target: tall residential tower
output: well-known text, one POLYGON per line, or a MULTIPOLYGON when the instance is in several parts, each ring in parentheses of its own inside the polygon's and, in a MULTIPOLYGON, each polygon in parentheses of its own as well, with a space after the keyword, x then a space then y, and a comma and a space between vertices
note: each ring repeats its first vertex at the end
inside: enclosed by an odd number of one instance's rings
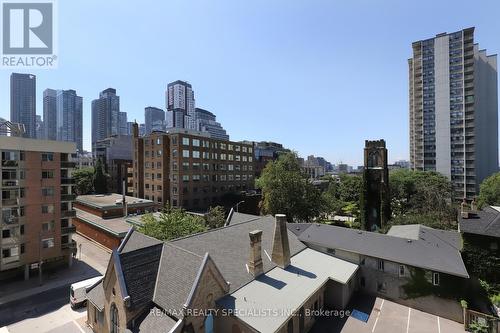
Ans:
POLYGON ((116 95, 116 90, 113 88, 108 88, 101 92, 98 99, 92 101, 92 145, 94 145, 97 141, 102 140, 112 135, 116 135, 120 134, 120 101, 119 96, 116 95))
POLYGON ((474 44, 474 28, 468 28, 457 32, 437 34, 434 38, 419 41, 412 43, 413 57, 408 60, 409 70, 410 159, 412 169, 436 171, 449 178, 452 182, 456 199, 473 198, 478 191, 482 180, 498 170, 498 101, 497 78, 497 55, 487 55, 485 50, 480 50, 478 44, 474 44))
POLYGON ((10 121, 14 123, 19 123, 25 126, 25 130, 24 137, 36 138, 36 76, 31 74, 12 73, 10 77, 10 121))
POLYGON ((196 126, 195 121, 195 105, 194 92, 191 85, 187 82, 178 80, 168 84, 166 94, 167 120, 167 126, 178 128, 195 129, 196 126))

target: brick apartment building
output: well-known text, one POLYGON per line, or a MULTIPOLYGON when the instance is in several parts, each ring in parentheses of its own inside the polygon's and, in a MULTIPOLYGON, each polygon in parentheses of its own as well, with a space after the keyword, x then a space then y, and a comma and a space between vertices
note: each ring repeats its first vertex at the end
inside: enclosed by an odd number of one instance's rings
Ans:
POLYGON ((253 189, 254 185, 254 164, 253 145, 244 143, 219 140, 210 138, 208 134, 184 129, 172 129, 167 132, 154 132, 145 137, 139 137, 136 123, 134 129, 133 180, 134 196, 154 201, 159 208, 168 203, 173 207, 180 207, 192 210, 203 210, 209 207, 220 203, 225 194, 253 189))
POLYGON ((70 219, 76 214, 71 205, 76 196, 72 192, 73 181, 70 174, 76 163, 70 161, 71 154, 75 154, 76 148, 75 143, 33 139, 11 136, 2 136, 0 140, 1 162, 1 184, 0 228, 2 232, 0 239, 0 277, 6 277, 24 269, 25 280, 29 278, 30 269, 37 268, 40 261, 44 264, 64 260, 71 266, 72 254, 76 247, 71 235, 76 231, 70 219))

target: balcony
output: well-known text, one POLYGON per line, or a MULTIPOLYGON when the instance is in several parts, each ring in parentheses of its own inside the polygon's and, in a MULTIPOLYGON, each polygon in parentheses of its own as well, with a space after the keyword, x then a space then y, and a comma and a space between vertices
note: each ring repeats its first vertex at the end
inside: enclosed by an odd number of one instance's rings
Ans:
POLYGON ((19 164, 17 160, 2 160, 2 167, 17 167, 19 164))
POLYGON ((19 180, 13 179, 6 179, 2 180, 2 186, 5 187, 14 187, 19 186, 19 180))
POLYGON ((72 240, 70 241, 72 242, 66 243, 62 243, 61 245, 61 249, 64 250, 73 249, 71 250, 76 249, 76 241, 72 240))
POLYGON ((3 216, 3 220, 2 218, 4 224, 9 225, 18 224, 19 222, 19 217, 10 215, 12 216, 3 216))
POLYGON ((61 168, 75 168, 76 166, 76 162, 65 161, 61 161, 61 168))
POLYGON ((65 234, 74 233, 76 232, 76 226, 69 226, 65 227, 62 227, 61 230, 61 234, 65 234))
POLYGON ((61 194, 61 201, 74 201, 76 199, 76 195, 74 194, 61 194))
POLYGON ((65 218, 66 217, 76 217, 76 211, 74 210, 62 210, 61 213, 61 217, 65 218))
POLYGON ((61 185, 71 185, 75 184, 75 180, 72 178, 65 178, 61 177, 61 185))
POLYGON ((3 199, 2 201, 2 205, 5 206, 17 206, 18 204, 18 199, 16 198, 14 199, 3 199))

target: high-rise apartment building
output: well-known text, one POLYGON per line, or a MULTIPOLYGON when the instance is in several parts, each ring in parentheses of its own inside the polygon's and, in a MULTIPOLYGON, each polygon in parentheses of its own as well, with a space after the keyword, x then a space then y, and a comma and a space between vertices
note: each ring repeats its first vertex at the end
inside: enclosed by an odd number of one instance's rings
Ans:
POLYGON ((83 129, 82 125, 83 121, 83 98, 77 95, 75 90, 57 90, 56 107, 56 129, 57 135, 56 137, 58 141, 66 141, 75 142, 78 151, 81 152, 83 149, 83 129))
POLYGON ((52 89, 45 89, 43 93, 43 118, 45 122, 44 131, 44 138, 48 140, 57 140, 57 91, 52 89))
POLYGON ((166 94, 166 98, 167 118, 172 118, 166 121, 172 127, 179 128, 196 129, 196 123, 194 92, 191 85, 187 82, 178 80, 168 84, 166 94))
POLYGON ((172 129, 167 132, 154 132, 148 136, 139 137, 137 125, 135 125, 134 134, 133 175, 134 196, 154 201, 159 208, 168 203, 173 207, 181 207, 186 209, 201 210, 220 203, 224 195, 228 193, 253 189, 254 179, 254 172, 253 145, 245 143, 213 139, 206 133, 181 129, 172 129))
POLYGON ((475 196, 483 179, 498 170, 498 101, 497 78, 497 55, 487 55, 486 50, 480 50, 478 44, 474 44, 474 28, 469 28, 453 33, 441 33, 432 38, 412 43, 413 57, 408 60, 409 66, 410 163, 412 169, 437 171, 450 179, 453 185, 456 199, 466 198, 470 199, 475 196))
POLYGON ((25 129, 24 137, 35 138, 36 136, 36 76, 31 74, 12 73, 10 77, 10 122, 17 123, 24 125, 25 129))
POLYGON ((195 108, 196 129, 200 131, 209 133, 210 137, 216 139, 225 140, 229 140, 229 136, 226 131, 219 122, 216 121, 216 116, 212 112, 199 108, 195 108))
POLYGON ((92 101, 92 144, 100 140, 102 140, 113 135, 118 135, 120 131, 120 101, 119 96, 116 95, 116 90, 113 88, 108 88, 101 92, 98 99, 92 101))
POLYGON ((165 129, 165 112, 161 109, 154 107, 150 106, 145 108, 144 112, 145 122, 145 130, 147 135, 154 131, 160 131, 165 129))
POLYGON ((0 141, 1 163, 1 183, 0 226, 1 231, 0 244, 0 274, 16 269, 24 269, 25 278, 29 278, 30 270, 36 266, 58 260, 67 260, 71 265, 72 253, 76 250, 72 235, 75 231, 70 219, 75 216, 75 212, 72 208, 72 202, 75 198, 72 189, 73 180, 70 176, 75 163, 70 161, 71 154, 75 153, 75 143, 34 139, 11 136, 4 136, 0 141))

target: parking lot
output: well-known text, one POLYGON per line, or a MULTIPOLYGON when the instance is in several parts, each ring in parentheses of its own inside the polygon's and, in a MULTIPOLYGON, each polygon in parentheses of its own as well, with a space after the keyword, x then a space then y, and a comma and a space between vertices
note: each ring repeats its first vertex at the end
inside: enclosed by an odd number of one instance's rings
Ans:
POLYGON ((373 298, 366 296, 361 296, 356 299, 352 305, 352 309, 355 309, 369 315, 369 319, 365 322, 352 316, 339 320, 322 320, 314 327, 312 332, 359 333, 385 333, 389 332, 394 333, 460 333, 465 332, 462 324, 424 312, 380 298, 373 298))

